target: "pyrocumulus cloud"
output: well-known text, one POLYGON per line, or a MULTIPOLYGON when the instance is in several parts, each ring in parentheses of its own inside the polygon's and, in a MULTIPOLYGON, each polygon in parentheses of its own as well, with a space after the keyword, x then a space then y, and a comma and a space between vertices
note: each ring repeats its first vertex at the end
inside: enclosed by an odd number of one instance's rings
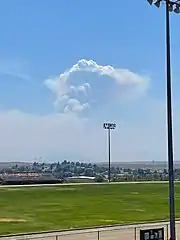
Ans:
POLYGON ((95 61, 82 59, 80 60, 74 65, 69 69, 63 73, 58 77, 46 79, 45 84, 56 96, 55 106, 61 105, 65 111, 81 112, 87 108, 91 108, 88 102, 82 102, 77 99, 71 99, 70 96, 72 92, 77 92, 75 93, 81 92, 88 96, 88 92, 91 88, 90 84, 86 82, 85 84, 75 86, 70 84, 68 81, 72 73, 79 72, 84 72, 95 73, 101 76, 107 76, 116 82, 118 85, 135 86, 135 87, 140 86, 140 89, 144 91, 147 89, 148 84, 148 78, 132 72, 127 69, 123 69, 115 68, 109 65, 106 66, 98 65, 95 61))

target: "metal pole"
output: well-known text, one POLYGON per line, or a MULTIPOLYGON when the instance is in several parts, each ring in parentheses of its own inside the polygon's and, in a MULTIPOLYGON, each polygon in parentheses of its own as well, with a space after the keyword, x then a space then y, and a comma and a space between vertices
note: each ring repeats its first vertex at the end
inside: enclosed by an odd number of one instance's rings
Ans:
POLYGON ((108 129, 108 153, 109 167, 108 176, 109 184, 111 181, 111 134, 110 133, 111 129, 109 127, 108 129))
POLYGON ((98 240, 100 240, 100 232, 98 230, 98 240))
POLYGON ((175 213, 174 194, 174 180, 173 161, 173 141, 172 122, 172 105, 171 100, 172 102, 171 91, 171 63, 170 44, 170 28, 169 9, 169 0, 166 0, 166 40, 167 68, 167 122, 168 142, 168 158, 169 178, 169 202, 170 206, 169 210, 170 214, 170 240, 176 240, 175 223, 175 213))
POLYGON ((135 226, 134 231, 134 240, 138 239, 137 238, 136 236, 137 234, 137 228, 135 226))

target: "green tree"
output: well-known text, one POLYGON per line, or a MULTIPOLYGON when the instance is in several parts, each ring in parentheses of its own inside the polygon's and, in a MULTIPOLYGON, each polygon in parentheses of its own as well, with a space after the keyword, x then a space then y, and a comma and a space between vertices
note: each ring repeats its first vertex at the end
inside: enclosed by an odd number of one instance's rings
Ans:
POLYGON ((97 175, 95 178, 95 182, 104 182, 105 180, 103 176, 101 175, 97 175))

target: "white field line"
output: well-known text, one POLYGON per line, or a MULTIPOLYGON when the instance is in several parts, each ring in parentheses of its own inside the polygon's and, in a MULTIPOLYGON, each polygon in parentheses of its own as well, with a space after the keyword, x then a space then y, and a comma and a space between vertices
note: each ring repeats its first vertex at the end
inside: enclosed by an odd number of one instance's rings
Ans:
MULTIPOLYGON (((166 184, 169 182, 167 181, 143 181, 137 182, 138 181, 134 182, 117 182, 105 183, 107 182, 103 183, 65 183, 49 184, 35 184, 19 185, 0 185, 0 188, 14 188, 19 187, 17 188, 22 187, 41 187, 46 186, 50 187, 57 186, 68 186, 85 185, 106 185, 113 184, 111 185, 117 184, 121 185, 128 184, 166 184)), ((176 183, 180 183, 180 182, 176 182, 176 183)))

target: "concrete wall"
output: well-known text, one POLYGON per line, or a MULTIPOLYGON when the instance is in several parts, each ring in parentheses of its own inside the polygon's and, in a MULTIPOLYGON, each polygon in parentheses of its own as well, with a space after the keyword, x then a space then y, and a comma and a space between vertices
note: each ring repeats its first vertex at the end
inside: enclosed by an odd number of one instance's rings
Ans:
MULTIPOLYGON (((27 239, 36 240, 122 240, 139 240, 140 238, 140 230, 142 229, 163 228, 164 228, 164 239, 167 240, 169 239, 169 223, 167 222, 159 222, 161 223, 145 224, 129 225, 113 226, 101 228, 87 229, 78 230, 66 231, 46 233, 41 233, 25 235, 4 236, 0 237, 1 239, 8 240, 29 240, 27 239)), ((180 240, 180 222, 179 220, 176 224, 177 240, 180 240)))

